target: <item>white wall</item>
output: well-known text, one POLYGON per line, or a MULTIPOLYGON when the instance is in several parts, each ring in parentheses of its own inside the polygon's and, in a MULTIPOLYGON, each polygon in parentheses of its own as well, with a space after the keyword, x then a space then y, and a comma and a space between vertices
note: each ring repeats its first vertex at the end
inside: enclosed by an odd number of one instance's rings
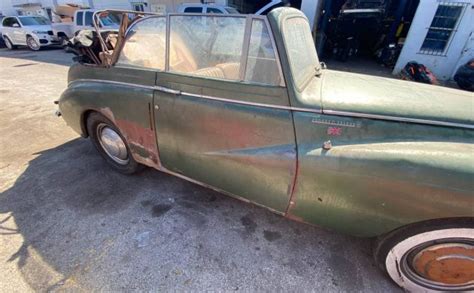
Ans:
POLYGON ((469 53, 473 57, 472 49, 468 52, 462 54, 468 40, 471 34, 474 30, 474 10, 472 7, 474 4, 474 0, 453 0, 449 2, 469 2, 458 25, 458 29, 454 34, 446 54, 442 56, 436 56, 419 53, 438 6, 438 0, 421 0, 412 23, 405 43, 400 56, 394 69, 393 74, 398 74, 408 62, 413 61, 423 64, 434 73, 437 78, 441 80, 447 80, 452 78, 458 65, 460 58, 465 59, 469 59, 469 53))
POLYGON ((459 67, 465 64, 472 59, 474 59, 474 31, 473 31, 467 41, 462 51, 461 56, 459 59, 457 64, 453 72, 453 76, 454 75, 459 67))

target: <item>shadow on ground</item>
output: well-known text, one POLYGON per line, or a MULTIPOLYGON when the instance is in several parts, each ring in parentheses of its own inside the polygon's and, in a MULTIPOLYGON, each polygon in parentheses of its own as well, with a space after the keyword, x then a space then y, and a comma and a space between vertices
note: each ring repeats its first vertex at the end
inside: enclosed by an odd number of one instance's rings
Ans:
POLYGON ((7 262, 16 262, 23 278, 34 290, 47 291, 55 289, 106 290, 234 290, 271 291, 275 290, 376 291, 392 291, 397 290, 376 268, 370 256, 370 241, 349 237, 286 220, 263 209, 252 206, 165 174, 149 169, 136 176, 125 176, 114 172, 106 166, 87 140, 76 139, 55 148, 43 151, 30 161, 28 167, 11 188, 0 195, 0 212, 7 216, 0 220, 0 238, 19 234, 25 240, 7 262), (18 229, 3 229, 2 224, 13 219, 18 229))

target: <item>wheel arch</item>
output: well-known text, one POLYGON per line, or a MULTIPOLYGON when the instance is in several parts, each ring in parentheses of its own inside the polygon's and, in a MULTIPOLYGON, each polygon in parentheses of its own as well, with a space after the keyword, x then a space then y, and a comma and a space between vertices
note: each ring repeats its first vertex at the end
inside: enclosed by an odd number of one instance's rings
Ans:
POLYGON ((92 109, 88 109, 84 111, 83 111, 80 117, 80 123, 81 129, 82 131, 81 136, 85 138, 89 137, 89 134, 87 128, 87 121, 89 117, 92 113, 98 113, 104 115, 98 111, 92 109))

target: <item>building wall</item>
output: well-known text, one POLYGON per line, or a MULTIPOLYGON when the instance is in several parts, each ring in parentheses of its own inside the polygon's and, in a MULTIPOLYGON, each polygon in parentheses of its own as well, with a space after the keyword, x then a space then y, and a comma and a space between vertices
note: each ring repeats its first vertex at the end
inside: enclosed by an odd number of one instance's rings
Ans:
POLYGON ((462 61, 474 58, 474 52, 472 48, 472 34, 474 30, 473 20, 474 18, 474 0, 453 0, 448 2, 468 3, 458 23, 457 31, 451 36, 451 40, 445 53, 441 56, 436 56, 420 53, 420 50, 437 9, 439 0, 421 0, 400 56, 394 69, 393 74, 398 74, 408 62, 413 61, 423 64, 434 73, 437 78, 441 80, 447 80, 452 78, 456 70, 462 61))

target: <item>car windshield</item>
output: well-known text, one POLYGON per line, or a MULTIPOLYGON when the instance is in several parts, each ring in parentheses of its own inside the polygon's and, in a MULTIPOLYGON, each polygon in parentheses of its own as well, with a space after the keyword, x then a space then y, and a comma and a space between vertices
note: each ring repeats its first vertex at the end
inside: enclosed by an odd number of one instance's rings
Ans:
POLYGON ((311 78, 313 76, 318 73, 320 69, 320 65, 309 25, 306 19, 302 17, 293 17, 285 21, 283 28, 283 35, 286 49, 289 60, 290 66, 294 81, 298 89, 302 90, 307 83, 311 78))
POLYGON ((19 18, 22 25, 25 26, 44 25, 50 25, 51 23, 47 18, 43 17, 22 17, 20 18, 19 18))

